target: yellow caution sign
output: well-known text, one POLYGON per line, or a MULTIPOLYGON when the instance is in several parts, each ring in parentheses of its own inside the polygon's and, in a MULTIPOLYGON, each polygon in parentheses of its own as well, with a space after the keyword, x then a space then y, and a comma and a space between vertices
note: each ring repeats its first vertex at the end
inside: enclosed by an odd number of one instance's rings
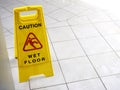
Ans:
POLYGON ((23 7, 15 8, 14 11, 14 29, 15 37, 14 35, 15 41, 15 58, 16 56, 18 60, 19 74, 19 81, 22 82, 26 81, 28 80, 30 76, 38 75, 39 74, 43 74, 47 77, 49 76, 53 76, 53 71, 51 61, 50 53, 48 45, 47 35, 46 30, 43 13, 42 8, 42 6, 25 6, 27 7, 23 7), (21 15, 21 12, 26 12, 28 11, 36 11, 36 13, 35 14, 25 15, 21 15))

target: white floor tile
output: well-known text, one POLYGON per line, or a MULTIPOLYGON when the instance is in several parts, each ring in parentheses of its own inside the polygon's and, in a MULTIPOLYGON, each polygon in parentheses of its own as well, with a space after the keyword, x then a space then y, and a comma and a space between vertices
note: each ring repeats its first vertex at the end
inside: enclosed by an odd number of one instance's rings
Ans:
POLYGON ((97 55, 89 56, 90 59, 97 71, 100 76, 105 76, 115 74, 120 73, 120 59, 116 56, 114 52, 108 52, 110 53, 106 53, 97 55))
POLYGON ((19 67, 18 66, 18 60, 16 59, 9 59, 10 64, 11 68, 19 67))
POLYGON ((45 15, 49 15, 52 11, 53 12, 58 9, 58 8, 51 4, 45 3, 45 5, 43 5, 43 8, 45 15))
POLYGON ((100 37, 93 37, 95 38, 83 39, 79 39, 79 40, 81 43, 87 54, 90 55, 101 53, 105 52, 112 51, 112 50, 109 46, 105 41, 105 40, 100 37))
POLYGON ((5 37, 7 49, 8 48, 14 47, 14 40, 12 39, 14 39, 13 35, 8 35, 10 36, 5 37))
POLYGON ((18 68, 12 68, 13 79, 14 81, 15 86, 15 90, 30 90, 29 87, 29 83, 27 82, 19 83, 19 79, 18 81, 19 77, 18 72, 18 68))
POLYGON ((8 55, 10 60, 13 59, 14 59, 14 48, 9 48, 8 51, 8 55))
POLYGON ((4 31, 3 29, 4 36, 6 37, 12 35, 11 32, 10 32, 6 30, 4 31))
POLYGON ((67 20, 70 25, 74 25, 83 24, 91 23, 87 17, 88 16, 78 16, 80 17, 76 16, 74 17, 73 17, 67 20))
POLYGON ((75 4, 73 5, 78 5, 78 6, 83 8, 84 10, 82 11, 85 11, 85 9, 89 9, 94 7, 89 4, 83 1, 79 0, 73 1, 75 0, 70 0, 75 4))
POLYGON ((53 85, 61 84, 65 83, 63 77, 63 76, 59 67, 58 63, 57 62, 53 62, 54 76, 45 78, 46 77, 43 78, 42 76, 41 78, 39 77, 35 78, 30 80, 30 83, 31 89, 39 88, 53 85))
POLYGON ((103 85, 99 79, 90 79, 92 80, 87 80, 73 83, 68 84, 69 88, 69 90, 106 90, 103 85))
POLYGON ((93 8, 92 10, 91 6, 89 9, 84 11, 85 12, 81 12, 77 15, 81 16, 85 16, 94 15, 95 12, 93 8))
POLYGON ((14 28, 10 28, 9 30, 8 28, 8 32, 11 32, 9 33, 14 34, 14 28))
POLYGON ((115 76, 103 77, 102 79, 107 89, 108 90, 119 90, 120 88, 120 75, 113 75, 115 76))
MULTIPOLYGON (((120 21, 114 21, 116 25, 118 25, 120 28, 120 21)), ((120 17, 119 16, 119 18, 120 18, 120 17)))
POLYGON ((76 4, 74 4, 64 7, 64 9, 77 15, 81 12, 82 12, 88 9, 88 8, 80 4, 74 3, 76 4))
POLYGON ((49 87, 38 89, 34 89, 37 90, 68 90, 66 86, 67 85, 61 85, 57 86, 49 87))
POLYGON ((9 16, 13 14, 3 8, 0 7, 1 18, 4 18, 9 16))
POLYGON ((7 29, 9 29, 13 28, 13 22, 14 24, 13 20, 13 16, 8 16, 10 17, 3 18, 1 19, 3 27, 7 29))
POLYGON ((46 25, 47 28, 51 26, 49 24, 57 23, 58 21, 48 16, 44 16, 46 25))
POLYGON ((47 2, 56 6, 57 7, 62 8, 68 6, 72 4, 72 2, 68 0, 59 0, 55 1, 57 0, 52 0, 52 3, 50 0, 46 0, 47 2))
POLYGON ((111 21, 111 20, 105 13, 101 12, 95 12, 94 14, 88 15, 88 17, 91 21, 95 23, 96 22, 102 22, 107 21, 111 21))
POLYGON ((116 20, 116 21, 120 20, 120 16, 119 18, 120 14, 113 12, 115 13, 109 12, 107 12, 108 14, 112 19, 112 20, 116 20))
MULTIPOLYGON (((10 33, 6 31, 8 30, 2 26, 2 23, 1 25, 1 29, 4 35, 5 36, 4 32, 5 34, 5 32, 10 33)), ((0 18, 0 20, 1 20, 1 19, 0 18)), ((0 23, 1 23, 1 22, 0 21, 0 23)))
POLYGON ((55 51, 57 55, 58 59, 63 59, 76 57, 81 56, 85 56, 85 55, 82 49, 77 40, 71 40, 73 41, 69 41, 61 42, 53 43, 55 50, 55 51))
POLYGON ((120 34, 115 34, 117 35, 113 35, 107 36, 105 37, 108 42, 114 50, 120 50, 120 41, 119 37, 120 39, 120 34))
POLYGON ((75 39, 74 35, 70 27, 58 27, 60 28, 56 28, 48 29, 49 35, 51 39, 52 42, 61 41, 70 40, 75 39))
POLYGON ((120 33, 120 28, 112 22, 105 22, 103 23, 96 23, 95 25, 99 31, 102 35, 107 35, 120 33))
POLYGON ((57 10, 49 14, 49 16, 55 18, 56 20, 63 21, 68 19, 72 17, 73 15, 73 14, 64 10, 60 9, 58 10, 57 10))
POLYGON ((59 22, 47 24, 47 28, 55 28, 68 26, 68 23, 65 21, 61 21, 63 22, 59 22))
POLYGON ((53 49, 53 47, 50 43, 49 48, 50 46, 50 52, 52 60, 52 61, 56 61, 57 59, 55 53, 53 49))
POLYGON ((19 60, 15 59, 14 52, 14 48, 9 48, 8 50, 8 54, 11 67, 17 67, 18 65, 18 61, 19 60))
POLYGON ((10 5, 14 4, 18 4, 20 3, 16 0, 8 1, 10 0, 3 1, 5 0, 1 0, 0 2, 2 3, 0 3, 2 7, 8 7, 10 5))
POLYGON ((20 0, 19 1, 28 5, 39 5, 37 4, 41 5, 42 3, 42 6, 45 2, 45 0, 44 1, 42 0, 38 0, 34 1, 32 0, 26 1, 28 0, 21 0, 23 1, 20 0))
POLYGON ((7 6, 2 6, 11 12, 13 12, 13 9, 19 7, 24 6, 26 5, 19 2, 18 3, 17 0, 16 0, 17 1, 16 2, 12 2, 6 5, 7 6), (9 7, 8 8, 8 6, 9 6, 9 7))
POLYGON ((47 15, 52 12, 54 12, 54 10, 58 9, 56 6, 46 2, 45 0, 35 0, 37 1, 29 0, 30 1, 25 0, 23 1, 19 0, 19 1, 24 3, 28 5, 41 5, 43 9, 45 15, 47 15))
POLYGON ((75 34, 77 37, 78 38, 88 38, 98 36, 100 36, 96 29, 95 30, 95 26, 94 28, 91 24, 82 24, 80 25, 72 26, 72 29, 75 34))
POLYGON ((120 51, 118 51, 116 52, 119 57, 120 57, 120 51))
POLYGON ((93 78, 97 77, 97 75, 89 62, 89 60, 85 57, 81 57, 83 58, 77 58, 69 59, 61 61, 60 62, 61 67, 64 74, 65 78, 67 82, 71 82, 80 80, 93 78))

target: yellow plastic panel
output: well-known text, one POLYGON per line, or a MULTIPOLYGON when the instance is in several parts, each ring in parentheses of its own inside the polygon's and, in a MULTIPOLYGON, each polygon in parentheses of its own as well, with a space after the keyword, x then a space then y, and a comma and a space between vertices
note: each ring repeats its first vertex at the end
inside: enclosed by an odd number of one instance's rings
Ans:
POLYGON ((42 9, 42 6, 25 6, 27 7, 23 7, 15 8, 14 11, 14 29, 15 37, 14 35, 15 40, 14 44, 15 48, 15 58, 16 56, 18 60, 19 74, 19 81, 22 82, 26 81, 28 80, 30 76, 41 74, 43 74, 48 77, 49 76, 53 76, 53 71, 52 67, 50 54, 48 42, 46 30, 45 24, 44 17, 42 9), (19 13, 23 12, 32 11, 34 10, 37 12, 34 14, 26 15, 22 15, 19 13))

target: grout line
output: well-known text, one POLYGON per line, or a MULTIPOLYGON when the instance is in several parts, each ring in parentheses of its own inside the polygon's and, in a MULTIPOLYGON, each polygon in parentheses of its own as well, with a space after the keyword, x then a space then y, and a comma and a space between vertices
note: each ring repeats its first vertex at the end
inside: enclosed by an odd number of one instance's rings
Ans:
POLYGON ((6 49, 14 49, 14 47, 9 47, 6 49))
MULTIPOLYGON (((65 10, 70 13, 73 14, 75 14, 65 9, 64 8, 68 6, 69 6, 69 5, 62 7, 58 7, 60 6, 55 5, 55 3, 50 3, 52 2, 44 1, 47 3, 51 5, 52 5, 57 8, 57 9, 50 12, 51 13, 57 10, 62 9, 60 10, 65 10)), ((59 20, 58 19, 58 21, 59 21, 59 20)))
POLYGON ((8 17, 12 16, 12 13, 11 15, 3 17, 0 19, 4 19, 8 17))
MULTIPOLYGON (((51 44, 53 48, 54 53, 57 59, 58 64, 60 68, 62 74, 67 88, 69 90, 69 88, 67 84, 67 81, 66 80, 63 72, 58 58, 53 44, 51 41, 51 44)), ((52 40, 50 39, 49 39, 50 41, 52 40)), ((49 32, 48 35, 49 37, 49 32)))
POLYGON ((31 90, 30 85, 30 78, 28 81, 29 86, 28 84, 30 90, 31 90))
POLYGON ((62 7, 55 5, 56 1, 55 3, 51 3, 50 1, 46 1, 47 3, 56 7, 57 8, 61 9, 68 6, 68 4, 62 7))
MULTIPOLYGON (((51 41, 52 43, 66 42, 66 41, 72 41, 77 39, 69 39, 69 40, 51 41)), ((101 37, 101 36, 90 36, 90 37, 82 37, 82 38, 78 38, 78 39, 90 39, 90 38, 97 38, 97 37, 101 37)), ((110 36, 110 35, 120 35, 120 33, 114 33, 114 34, 106 35, 106 37, 110 36)), ((106 52, 109 52, 109 51, 106 51, 106 52)), ((91 54, 91 55, 94 55, 94 54, 91 54)), ((101 52, 100 52, 101 53, 101 52)), ((104 52, 103 53, 104 53, 104 52)), ((96 54, 96 53, 95 53, 96 54)))
MULTIPOLYGON (((89 18, 88 19, 91 22, 92 26, 94 26, 96 30, 105 41, 112 48, 112 50, 114 52, 113 48, 109 44, 105 38, 104 37, 99 31, 96 26, 94 25, 95 23, 92 22, 89 18)), ((99 73, 97 72, 102 83, 104 85, 105 89, 107 90, 107 87, 105 85, 100 75, 99 75, 99 73)), ((92 64, 91 60, 89 59, 92 64)), ((94 65, 93 65, 94 66, 94 65)), ((95 67, 94 68, 95 68, 95 67)), ((97 70, 96 71, 97 71, 97 70)))
MULTIPOLYGON (((45 15, 48 16, 49 18, 53 18, 51 19, 58 21, 56 22, 61 22, 61 21, 55 18, 50 16, 51 15, 45 15)), ((58 8, 52 11, 47 13, 47 14, 55 12, 58 10, 60 10, 60 8, 58 8)), ((45 10, 44 13, 45 14, 45 10)))
MULTIPOLYGON (((116 20, 115 20, 111 17, 107 11, 104 11, 108 17, 112 20, 112 23, 113 21, 115 25, 116 24, 118 26, 115 22, 116 21, 120 21, 120 19, 116 20)), ((119 25, 119 27, 120 27, 120 26, 119 25)))
POLYGON ((69 18, 71 18, 76 16, 78 15, 70 11, 65 9, 66 8, 60 8, 63 10, 72 14, 73 16, 69 18))
POLYGON ((21 3, 22 4, 27 6, 28 4, 19 0, 17 2, 21 3))
MULTIPOLYGON (((54 48, 53 43, 52 43, 50 38, 49 38, 50 42, 52 47, 53 47, 53 50, 57 59, 56 61, 51 61, 53 62, 57 62, 60 68, 61 72, 63 76, 63 78, 65 82, 66 83, 54 85, 49 86, 41 87, 42 88, 45 88, 54 86, 61 85, 65 84, 68 90, 69 90, 65 77, 63 72, 59 61, 58 62, 58 58, 54 48)), ((39 88, 31 89, 31 86, 30 89, 32 90, 39 89, 41 88, 39 88)), ((49 33, 48 32, 48 37, 49 37, 49 33)))
MULTIPOLYGON (((75 81, 69 82, 67 82, 67 84, 79 82, 84 81, 95 79, 99 79, 99 77, 93 77, 95 78, 84 79, 75 81)), ((29 90, 35 90, 45 88, 57 86, 61 85, 65 85, 65 83, 60 83, 62 84, 59 84, 48 86, 38 88, 32 89, 29 90)), ((120 75, 120 73, 116 74, 115 74, 104 76, 100 76, 103 77, 107 77, 111 76, 120 75)))
MULTIPOLYGON (((59 59, 59 61, 67 60, 68 59, 78 58, 87 57, 85 56, 77 56, 75 57, 67 58, 59 59)), ((104 52, 91 55, 87 55, 90 56, 101 55, 101 54, 112 53, 114 51, 107 51, 109 52, 104 52)))
POLYGON ((88 11, 90 9, 86 9, 82 11, 77 14, 68 10, 67 11, 64 7, 63 10, 65 10, 65 11, 70 13, 74 15, 75 16, 70 17, 69 19, 73 18, 74 17, 80 17, 85 16, 87 15, 83 15, 79 16, 79 14, 85 12, 83 11, 88 11))
POLYGON ((65 85, 65 83, 60 83, 62 84, 59 84, 48 86, 37 88, 31 89, 29 90, 34 90, 46 88, 57 86, 61 85, 65 85))
POLYGON ((78 58, 82 58, 87 56, 77 56, 75 57, 68 58, 58 59, 58 61, 64 61, 69 59, 78 58))
MULTIPOLYGON (((69 10, 64 9, 64 6, 63 8, 59 7, 57 8, 59 9, 53 10, 56 12, 58 10, 63 10, 70 13, 72 16, 68 18, 67 19, 70 19, 76 16, 78 16, 78 15, 74 13, 69 11, 69 10)), ((61 20, 59 20, 48 15, 50 17, 54 19, 59 22, 61 22, 61 20)), ((66 19, 65 20, 63 21, 66 21, 66 19)), ((53 12, 52 10, 51 12, 53 12)), ((65 5, 65 7, 66 7, 66 6, 65 5)))
MULTIPOLYGON (((9 16, 4 17, 1 19, 7 19, 5 18, 13 17, 13 15, 9 15, 9 16)), ((5 28, 5 27, 4 26, 4 28, 5 28)))
MULTIPOLYGON (((61 26, 49 27, 47 25, 47 31, 49 29, 53 29, 65 27, 68 27, 68 25, 63 26, 62 24, 61 26)), ((55 24, 57 23, 53 23, 51 24, 55 24)), ((61 22, 56 22, 59 23, 61 22)))
MULTIPOLYGON (((68 25, 64 25, 56 26, 51 27, 46 25, 47 29, 52 29, 57 28, 68 27, 68 25)), ((58 23, 65 22, 65 20, 63 20, 63 21, 51 23, 49 25, 55 24, 58 23)))
MULTIPOLYGON (((47 25, 47 29, 50 29, 63 27, 68 27, 68 25, 64 25, 66 26, 62 25, 61 26, 57 26, 49 27, 47 25)), ((69 25, 70 26, 74 26, 87 24, 92 24, 89 22, 87 23, 79 24, 69 25)), ((99 22, 92 22, 95 23, 99 23, 110 22, 114 22, 112 21, 101 21, 99 22)), ((64 20, 62 21, 51 23, 49 24, 54 24, 59 23, 67 20, 64 20)), ((81 17, 83 17, 82 15, 81 17)), ((115 34, 117 34, 116 32, 115 34)), ((70 19, 70 18, 69 17, 69 19, 70 19)), ((117 26, 118 26, 118 25, 117 24, 117 26)), ((119 27, 120 27, 120 26, 119 25, 119 27)))
MULTIPOLYGON (((95 79, 99 79, 99 77, 93 77, 95 78, 84 79, 75 81, 69 82, 67 82, 67 84, 79 82, 84 81, 95 79)), ((65 83, 61 83, 63 84, 59 84, 48 86, 43 87, 32 89, 29 90, 35 90, 45 88, 57 86, 61 85, 65 85, 65 83)), ((111 76, 120 75, 120 73, 116 74, 115 74, 104 76, 100 76, 103 77, 107 77, 111 76)))
MULTIPOLYGON (((120 59, 120 57, 112 47, 102 34, 101 34, 95 25, 95 23, 93 22, 88 18, 91 23, 95 28, 100 35, 105 41, 109 46, 118 58, 120 59)), ((114 20, 107 14, 107 16, 111 19, 111 23, 112 22, 115 24, 114 20)), ((101 80, 103 83, 102 79, 101 80)))
POLYGON ((11 13, 6 7, 0 6, 2 8, 10 13, 11 13))
MULTIPOLYGON (((69 82, 67 84, 79 82, 84 81, 95 79, 98 79, 98 77, 93 78, 85 79, 75 81, 69 82)), ((65 85, 65 83, 61 83, 63 84, 59 84, 48 86, 38 88, 32 89, 30 90, 33 90, 45 88, 57 86, 61 85, 65 85)))
MULTIPOLYGON (((51 13, 55 12, 61 8, 59 8, 55 7, 57 8, 53 10, 45 13, 46 10, 45 10, 43 6, 44 13, 45 15, 51 17, 48 15, 51 13)), ((55 19, 56 18, 50 17, 58 21, 60 20, 55 19)))
MULTIPOLYGON (((9 31, 11 30, 6 29, 6 31, 7 31, 12 35, 14 35, 14 32, 9 31)), ((11 29, 13 29, 12 27, 11 29)))
MULTIPOLYGON (((84 79, 75 81, 64 83, 54 85, 42 87, 38 88, 31 89, 29 90, 34 90, 46 88, 51 87, 62 85, 73 83, 84 81, 95 79, 99 79, 99 77, 93 77, 95 78, 84 79)), ((104 76, 100 76, 103 77, 107 77, 116 75, 120 75, 120 73, 116 74, 115 74, 104 76)))
MULTIPOLYGON (((109 14, 108 16, 108 12, 107 15, 117 27, 120 28, 120 27, 115 21, 117 20, 113 20, 111 16, 109 14)), ((119 21, 119 20, 118 19, 118 21, 119 21)))
POLYGON ((83 50, 83 51, 88 59, 90 63, 95 71, 98 77, 106 90, 107 90, 107 89, 100 76, 93 64, 90 59, 83 47, 81 43, 73 31, 73 30, 69 24, 69 21, 68 24, 70 26, 71 30, 78 41, 80 45, 83 50))
POLYGON ((69 39, 71 40, 67 40, 59 41, 50 41, 53 43, 65 42, 67 41, 70 42, 68 41, 73 41, 77 39, 69 39))
POLYGON ((108 77, 113 76, 120 75, 120 73, 117 73, 115 74, 114 74, 103 76, 100 77, 108 77))
MULTIPOLYGON (((114 51, 114 49, 105 38, 99 31, 97 27, 96 27, 92 21, 90 21, 94 27, 95 27, 97 31, 100 35, 105 41, 112 50, 116 56, 120 59, 120 57, 117 53, 115 49, 114 51)), ((113 22, 115 24, 112 18, 108 15, 107 15, 113 22)), ((88 19, 89 19, 89 18, 88 17, 88 19)))
POLYGON ((16 7, 13 7, 12 10, 7 10, 11 13, 12 13, 13 16, 14 14, 14 13, 13 9, 19 7, 27 6, 27 4, 24 4, 20 2, 18 2, 18 3, 22 4, 16 7))
POLYGON ((95 79, 100 79, 98 77, 94 77, 92 78, 84 79, 75 81, 69 82, 68 83, 68 84, 73 83, 84 81, 95 79))
POLYGON ((110 22, 114 22, 111 20, 107 21, 96 21, 94 22, 90 21, 94 24, 97 23, 95 24, 100 23, 110 22))
MULTIPOLYGON (((87 56, 75 56, 77 57, 66 58, 54 60, 51 62, 56 62, 61 61, 59 62, 64 61, 69 59, 78 58, 83 58, 87 56)), ((112 53, 114 51, 107 51, 109 52, 105 52, 92 55, 87 55, 90 56, 101 55, 101 54, 112 53)), ((15 68, 19 66, 11 66, 11 68, 15 68)), ((13 59, 9 59, 12 60, 16 60, 14 57, 13 59)))

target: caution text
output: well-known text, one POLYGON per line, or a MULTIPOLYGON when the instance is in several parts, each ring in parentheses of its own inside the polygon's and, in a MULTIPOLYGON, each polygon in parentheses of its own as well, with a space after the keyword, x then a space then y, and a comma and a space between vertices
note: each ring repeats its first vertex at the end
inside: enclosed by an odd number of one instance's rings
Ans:
POLYGON ((37 23, 33 24, 21 25, 19 27, 20 30, 28 29, 32 28, 36 28, 42 26, 41 23, 37 23))

